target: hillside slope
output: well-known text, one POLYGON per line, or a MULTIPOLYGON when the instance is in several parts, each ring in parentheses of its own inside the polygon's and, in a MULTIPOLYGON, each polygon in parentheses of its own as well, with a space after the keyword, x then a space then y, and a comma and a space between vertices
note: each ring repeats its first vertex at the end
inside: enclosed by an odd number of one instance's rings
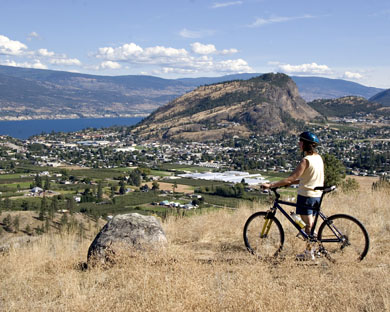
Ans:
POLYGON ((369 101, 364 98, 360 97, 352 96, 349 96, 336 99, 321 99, 308 102, 308 105, 317 111, 321 114, 326 117, 334 117, 357 116, 357 115, 377 112, 382 106, 381 104, 369 101))
POLYGON ((124 117, 133 115, 146 115, 167 102, 192 89, 180 82, 149 76, 120 76, 114 77, 89 75, 56 71, 19 68, 0 66, 0 119, 42 119, 96 117, 124 117))
POLYGON ((388 311, 390 306, 389 290, 390 286, 389 272, 390 266, 390 211, 385 203, 390 201, 389 192, 374 192, 369 188, 361 188, 359 192, 348 194, 338 192, 325 198, 322 211, 327 215, 344 213, 352 215, 362 222, 370 235, 371 247, 366 258, 362 262, 340 263, 331 263, 325 257, 319 258, 314 262, 295 262, 295 255, 303 251, 306 243, 296 237, 297 232, 280 214, 278 218, 282 223, 285 233, 285 241, 281 257, 277 259, 260 259, 247 251, 242 238, 243 227, 248 217, 257 210, 268 210, 269 204, 259 204, 234 210, 219 209, 191 217, 173 217, 161 222, 169 242, 162 252, 125 252, 111 268, 99 267, 82 270, 81 264, 86 261, 88 248, 94 238, 83 238, 77 234, 43 235, 33 244, 16 248, 0 256, 0 302, 2 311, 135 311, 225 311, 229 312, 264 311, 270 312, 293 311, 339 311, 345 306, 347 311, 388 311))
POLYGON ((244 81, 240 80, 221 83, 200 87, 171 102, 154 112, 132 131, 145 138, 198 140, 202 141, 215 140, 235 136, 246 137, 258 133, 274 133, 282 131, 291 131, 302 122, 312 119, 320 115, 308 105, 299 95, 296 85, 286 74, 266 74, 261 76, 244 81))
POLYGON ((390 106, 390 89, 387 89, 375 95, 370 98, 370 101, 374 101, 381 104, 385 106, 390 106))

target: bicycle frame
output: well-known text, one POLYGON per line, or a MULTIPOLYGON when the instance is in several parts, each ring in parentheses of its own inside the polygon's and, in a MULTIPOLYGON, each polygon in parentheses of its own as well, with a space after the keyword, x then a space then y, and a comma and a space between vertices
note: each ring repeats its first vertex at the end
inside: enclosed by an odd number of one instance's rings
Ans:
MULTIPOLYGON (((301 234, 305 240, 317 240, 314 236, 314 232, 318 221, 318 217, 325 221, 329 218, 321 212, 320 209, 325 192, 322 193, 319 204, 314 207, 306 206, 307 208, 318 211, 315 217, 313 226, 310 234, 307 234, 290 216, 279 204, 295 207, 297 207, 298 204, 287 201, 280 200, 280 195, 275 189, 271 189, 275 194, 276 197, 274 203, 273 207, 268 211, 274 216, 277 210, 280 210, 284 216, 288 219, 299 232, 300 236, 301 234)), ((270 223, 265 222, 261 234, 261 238, 263 235, 267 235, 272 223, 272 218, 270 223)), ((334 229, 334 227, 330 227, 330 223, 328 225, 337 238, 341 234, 336 228, 337 234, 334 229)), ((338 242, 340 239, 327 239, 325 240, 320 240, 323 242, 338 242)))

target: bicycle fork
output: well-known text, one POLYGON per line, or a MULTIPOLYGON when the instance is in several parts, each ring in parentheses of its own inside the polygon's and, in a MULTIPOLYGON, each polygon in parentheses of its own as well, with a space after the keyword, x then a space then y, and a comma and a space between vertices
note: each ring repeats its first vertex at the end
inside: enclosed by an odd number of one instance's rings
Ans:
POLYGON ((260 234, 260 238, 266 238, 269 232, 271 226, 273 222, 273 219, 266 218, 268 217, 266 215, 265 220, 262 230, 260 234))

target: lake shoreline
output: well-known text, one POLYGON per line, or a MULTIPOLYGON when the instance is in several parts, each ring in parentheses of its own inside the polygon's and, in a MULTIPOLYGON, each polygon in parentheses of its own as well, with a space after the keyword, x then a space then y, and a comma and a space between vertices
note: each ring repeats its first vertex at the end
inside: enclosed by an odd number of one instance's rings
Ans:
POLYGON ((104 128, 108 128, 114 126, 120 126, 129 127, 134 125, 141 121, 144 117, 114 117, 92 118, 49 119, 10 120, 0 120, 0 135, 8 136, 19 139, 26 139, 32 136, 44 133, 58 132, 62 132, 66 133, 79 131, 88 128, 95 128, 99 129, 104 128))
POLYGON ((138 114, 134 114, 112 115, 98 115, 80 116, 75 114, 69 115, 60 115, 54 116, 52 115, 48 116, 44 115, 40 116, 22 116, 18 117, 12 116, 0 116, 0 122, 7 121, 18 121, 41 120, 63 120, 86 119, 92 119, 115 118, 144 118, 148 116, 150 114, 146 113, 140 113, 138 114))

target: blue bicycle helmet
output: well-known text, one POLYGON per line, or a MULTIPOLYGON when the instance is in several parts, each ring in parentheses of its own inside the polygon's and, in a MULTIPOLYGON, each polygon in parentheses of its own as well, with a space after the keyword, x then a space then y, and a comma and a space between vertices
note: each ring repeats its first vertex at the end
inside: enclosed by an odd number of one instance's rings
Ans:
POLYGON ((302 140, 307 141, 311 143, 319 144, 320 142, 318 138, 314 133, 307 131, 305 131, 299 135, 299 138, 302 140))

